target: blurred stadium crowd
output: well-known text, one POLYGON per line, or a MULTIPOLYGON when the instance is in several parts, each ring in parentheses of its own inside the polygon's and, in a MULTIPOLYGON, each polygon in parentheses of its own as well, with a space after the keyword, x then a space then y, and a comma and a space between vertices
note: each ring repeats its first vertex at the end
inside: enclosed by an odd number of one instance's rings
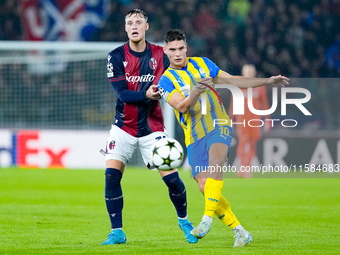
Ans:
MULTIPOLYGON (((126 41, 127 37, 123 28, 125 15, 131 8, 141 8, 147 12, 149 16, 150 30, 147 35, 149 41, 156 42, 162 41, 164 35, 170 28, 178 28, 186 32, 191 51, 189 55, 199 55, 208 56, 223 69, 235 74, 240 72, 240 68, 247 63, 255 64, 259 72, 259 76, 266 76, 281 73, 291 77, 340 77, 340 0, 302 0, 298 1, 288 0, 217 0, 213 1, 203 0, 175 0, 171 1, 155 0, 151 1, 135 0, 111 0, 109 15, 103 28, 99 29, 90 40, 95 41, 126 41)), ((14 0, 4 0, 0 7, 1 29, 0 40, 22 40, 20 16, 20 7, 14 0)))
MULTIPOLYGON (((147 40, 153 42, 161 42, 165 33, 172 28, 179 28, 186 33, 189 46, 189 56, 205 56, 217 63, 220 68, 232 74, 240 74, 241 68, 244 64, 253 64, 257 67, 259 77, 264 77, 281 74, 291 78, 340 78, 340 0, 302 0, 298 1, 288 0, 216 0, 212 1, 204 0, 175 0, 171 1, 157 0, 150 1, 140 0, 110 0, 109 13, 105 23, 89 40, 94 41, 128 41, 124 28, 124 18, 126 13, 133 8, 140 8, 146 11, 149 16, 150 29, 147 33, 147 40)), ((316 82, 308 87, 312 94, 312 106, 317 113, 313 114, 313 121, 317 122, 316 127, 334 129, 340 125, 340 117, 335 109, 340 107, 338 100, 335 96, 339 94, 340 88, 336 81, 331 82, 316 82)), ((23 40, 20 16, 20 7, 14 0, 3 0, 0 5, 0 30, 4 32, 0 33, 0 40, 23 40)))
POLYGON ((275 0, 232 0, 228 1, 222 0, 209 1, 205 0, 190 0, 164 1, 160 0, 148 1, 133 1, 123 0, 113 2, 111 13, 104 28, 95 39, 101 41, 126 40, 126 34, 122 28, 124 16, 129 9, 136 7, 142 7, 149 15, 150 29, 148 36, 149 41, 161 41, 165 32, 171 28, 178 28, 186 32, 191 51, 189 55, 199 55, 208 56, 223 69, 234 74, 239 73, 242 66, 247 63, 255 64, 261 77, 281 73, 291 77, 340 77, 340 28, 340 1, 323 0, 319 1, 313 0, 289 1, 275 0))

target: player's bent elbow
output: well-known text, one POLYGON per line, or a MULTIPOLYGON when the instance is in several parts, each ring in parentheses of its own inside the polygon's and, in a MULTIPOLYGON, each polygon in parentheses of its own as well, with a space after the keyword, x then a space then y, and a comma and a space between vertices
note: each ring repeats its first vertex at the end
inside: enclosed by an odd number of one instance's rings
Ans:
POLYGON ((180 98, 181 99, 177 99, 173 97, 169 101, 168 103, 179 112, 183 114, 188 113, 190 109, 190 101, 189 103, 188 99, 184 99, 180 98))
POLYGON ((189 112, 190 108, 191 107, 182 106, 180 107, 178 107, 177 110, 183 114, 185 114, 189 112))

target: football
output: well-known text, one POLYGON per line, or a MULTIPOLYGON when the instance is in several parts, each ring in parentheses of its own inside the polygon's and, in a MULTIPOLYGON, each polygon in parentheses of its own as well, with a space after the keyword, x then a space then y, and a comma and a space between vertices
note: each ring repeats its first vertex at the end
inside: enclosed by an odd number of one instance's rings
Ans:
POLYGON ((152 163, 157 169, 162 170, 171 170, 176 168, 180 166, 183 160, 183 149, 179 142, 177 140, 170 138, 164 138, 159 140, 153 145, 152 152, 152 163))

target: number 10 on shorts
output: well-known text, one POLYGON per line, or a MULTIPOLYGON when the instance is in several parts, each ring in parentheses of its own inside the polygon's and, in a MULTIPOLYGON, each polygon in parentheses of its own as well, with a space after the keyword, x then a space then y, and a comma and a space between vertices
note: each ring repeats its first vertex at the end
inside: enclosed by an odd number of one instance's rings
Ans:
POLYGON ((223 126, 219 128, 221 132, 220 134, 222 135, 229 136, 229 130, 228 126, 223 126))

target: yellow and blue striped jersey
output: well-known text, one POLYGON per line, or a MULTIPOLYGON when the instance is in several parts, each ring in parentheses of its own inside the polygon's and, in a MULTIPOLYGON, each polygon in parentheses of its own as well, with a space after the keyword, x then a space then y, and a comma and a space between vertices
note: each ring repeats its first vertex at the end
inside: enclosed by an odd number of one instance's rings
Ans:
MULTIPOLYGON (((175 109, 175 114, 178 121, 184 130, 186 147, 207 135, 210 132, 215 129, 213 120, 220 119, 226 120, 225 123, 230 126, 230 120, 223 105, 212 91, 208 91, 201 94, 200 98, 195 105, 190 111, 184 114, 175 109), (206 114, 202 114, 202 107, 206 105, 206 114)), ((197 84, 200 80, 206 77, 212 77, 212 80, 222 72, 217 65, 207 58, 197 57, 189 57, 187 60, 187 65, 181 69, 177 69, 169 67, 163 74, 158 84, 162 95, 167 103, 175 91, 179 92, 182 96, 184 98, 189 96, 190 92, 197 84)))

